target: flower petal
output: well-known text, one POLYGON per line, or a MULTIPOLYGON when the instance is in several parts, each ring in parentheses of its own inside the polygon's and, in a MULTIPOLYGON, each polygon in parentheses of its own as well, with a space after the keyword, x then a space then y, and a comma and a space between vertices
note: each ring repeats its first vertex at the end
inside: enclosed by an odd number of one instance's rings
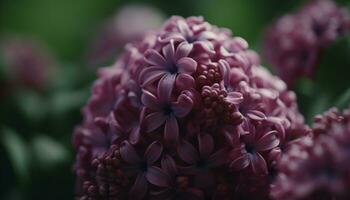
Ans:
POLYGON ((144 123, 146 127, 146 132, 148 133, 153 131, 158 128, 162 125, 163 125, 166 119, 166 117, 163 113, 159 112, 153 112, 145 117, 144 122, 144 123))
POLYGON ((137 177, 135 181, 135 182, 130 190, 129 195, 129 199, 141 200, 146 195, 148 188, 148 184, 146 179, 144 175, 145 174, 139 173, 137 177))
POLYGON ((148 168, 146 173, 145 176, 148 181, 154 185, 161 187, 165 187, 169 186, 170 182, 169 180, 169 176, 165 173, 160 168, 153 166, 148 168))
POLYGON ((177 120, 175 116, 172 115, 167 118, 165 123, 164 138, 167 142, 172 143, 177 142, 179 134, 179 129, 177 120))
POLYGON ((162 52, 164 56, 165 60, 168 64, 170 63, 174 63, 175 59, 175 53, 174 42, 172 39, 167 45, 162 48, 162 52))
POLYGON ((130 132, 129 139, 131 144, 133 144, 133 145, 138 143, 140 139, 140 126, 135 126, 137 127, 133 127, 130 132))
POLYGON ((136 152, 133 146, 127 141, 123 141, 121 144, 120 150, 121 158, 128 163, 133 164, 139 163, 141 160, 137 153, 136 152))
POLYGON ((179 157, 185 162, 189 164, 193 164, 199 160, 199 156, 197 151, 193 146, 192 144, 185 140, 182 140, 179 144, 177 149, 179 157))
POLYGON ((153 143, 149 145, 145 152, 144 156, 144 160, 147 160, 148 165, 151 165, 157 161, 160 157, 162 153, 163 149, 163 145, 158 141, 154 141, 153 143))
POLYGON ((166 73, 164 69, 159 69, 159 67, 151 66, 153 67, 148 67, 142 70, 139 76, 140 77, 139 80, 141 84, 141 87, 145 87, 149 85, 158 80, 166 74, 164 73, 166 73))
POLYGON ((177 101, 172 105, 172 109, 175 115, 176 116, 181 118, 186 116, 192 109, 194 104, 193 101, 190 96, 191 95, 189 91, 183 91, 181 95, 179 96, 177 101))
POLYGON ((253 120, 257 121, 261 121, 266 119, 266 115, 262 112, 257 110, 251 110, 246 113, 247 117, 253 120))
POLYGON ((180 73, 193 74, 196 70, 197 66, 197 62, 193 59, 188 57, 184 57, 180 59, 176 62, 177 69, 178 67, 178 72, 180 73))
POLYGON ((142 104, 149 108, 150 108, 157 111, 158 110, 162 109, 161 108, 160 104, 156 96, 150 92, 146 90, 143 90, 142 97, 141 95, 141 100, 142 104))
POLYGON ((193 48, 193 45, 188 43, 188 42, 183 41, 185 42, 180 43, 177 48, 175 54, 175 60, 178 60, 184 57, 187 57, 190 53, 193 48))
POLYGON ((191 89, 189 88, 194 88, 195 86, 195 81, 193 77, 191 75, 182 73, 180 74, 176 77, 176 88, 181 91, 191 89))
POLYGON ((185 20, 179 20, 177 23, 177 27, 178 27, 180 32, 185 36, 191 36, 193 34, 185 20))
POLYGON ((178 172, 175 161, 174 160, 171 156, 167 155, 166 155, 162 158, 161 162, 161 166, 164 171, 170 176, 173 176, 177 175, 178 172))
POLYGON ((208 159, 210 167, 217 167, 222 165, 226 163, 227 163, 228 155, 227 150, 223 148, 217 151, 208 158, 210 159, 208 159))
POLYGON ((247 154, 245 154, 233 160, 230 164, 230 168, 234 170, 241 170, 247 167, 248 165, 249 167, 250 162, 248 157, 247 154))
POLYGON ((144 55, 145 55, 145 61, 149 64, 155 66, 161 66, 165 67, 166 65, 166 61, 162 55, 158 52, 153 49, 150 49, 146 51, 144 55))
POLYGON ((279 140, 276 135, 278 133, 275 131, 270 131, 262 136, 257 142, 254 146, 257 151, 264 151, 272 149, 278 146, 280 141, 279 140))
POLYGON ((212 136, 208 134, 199 134, 198 137, 198 141, 200 157, 203 158, 208 158, 209 156, 212 152, 214 148, 214 142, 212 136))
POLYGON ((174 84, 176 79, 176 75, 174 74, 167 74, 161 78, 158 84, 158 90, 157 88, 158 97, 160 101, 160 102, 165 103, 170 103, 171 97, 172 92, 174 84))
POLYGON ((238 92, 229 92, 226 98, 224 99, 229 103, 233 103, 231 104, 237 105, 243 102, 243 97, 242 93, 238 92))
POLYGON ((249 154, 249 156, 250 160, 252 169, 255 174, 262 175, 266 175, 267 173, 267 166, 266 162, 263 157, 262 157, 260 153, 256 152, 257 153, 249 154))
POLYGON ((172 40, 176 42, 179 41, 184 41, 186 40, 184 36, 180 33, 176 32, 172 32, 170 33, 166 33, 162 36, 158 38, 158 41, 165 44, 166 43, 170 42, 172 40))

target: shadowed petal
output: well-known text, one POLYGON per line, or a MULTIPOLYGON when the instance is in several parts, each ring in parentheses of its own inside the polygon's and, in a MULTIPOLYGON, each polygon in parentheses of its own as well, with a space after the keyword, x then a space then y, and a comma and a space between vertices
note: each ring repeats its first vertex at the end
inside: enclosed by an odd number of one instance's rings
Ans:
POLYGON ((166 155, 162 158, 161 162, 161 166, 164 171, 170 176, 176 175, 178 172, 175 161, 174 160, 171 156, 167 155, 166 155))
POLYGON ((145 152, 144 157, 145 160, 147 160, 147 162, 150 166, 151 165, 157 161, 161 155, 163 150, 163 148, 162 144, 158 141, 154 141, 153 143, 149 145, 145 152))
POLYGON ((270 131, 260 138, 254 146, 257 151, 264 151, 272 149, 278 146, 279 144, 279 140, 276 135, 278 133, 275 131, 270 131))
POLYGON ((146 68, 140 73, 139 80, 141 84, 141 87, 145 87, 160 79, 161 77, 165 75, 165 73, 164 69, 160 69, 157 67, 152 67, 154 66, 146 68))
POLYGON ((263 157, 258 153, 252 153, 254 154, 249 154, 249 156, 253 172, 256 174, 263 175, 267 174, 267 165, 263 157))
POLYGON ((145 117, 144 121, 146 128, 146 132, 148 133, 153 131, 158 128, 162 125, 163 125, 166 119, 166 117, 163 113, 159 112, 155 112, 150 114, 145 117))
POLYGON ((183 43, 180 43, 176 50, 175 55, 175 60, 178 60, 184 57, 187 57, 190 53, 193 48, 193 45, 186 42, 181 42, 183 43))
POLYGON ((189 164, 192 164, 199 160, 199 156, 197 151, 190 143, 185 140, 182 140, 179 144, 177 149, 179 157, 184 161, 189 164))
POLYGON ((168 103, 170 102, 172 92, 174 84, 176 79, 176 75, 174 74, 165 74, 167 75, 163 76, 159 82, 158 87, 157 94, 158 92, 158 97, 160 101, 160 102, 165 103, 165 102, 168 103))
POLYGON ((222 165, 226 163, 227 163, 228 154, 226 150, 227 149, 221 149, 217 151, 209 157, 208 162, 209 160, 209 165, 212 167, 217 167, 222 165))
POLYGON ((193 59, 188 57, 184 57, 180 59, 179 59, 176 64, 176 65, 178 68, 178 72, 181 73, 193 74, 196 70, 197 66, 197 62, 193 59))
POLYGON ((234 170, 241 170, 247 167, 250 163, 248 156, 248 155, 245 154, 233 160, 230 164, 230 168, 232 168, 234 170))
POLYGON ((130 190, 129 195, 130 199, 141 200, 146 195, 148 188, 148 184, 146 179, 144 175, 144 174, 139 173, 137 177, 134 184, 130 190))
POLYGON ((192 88, 196 87, 195 86, 195 81, 193 77, 191 75, 182 73, 180 74, 176 77, 176 88, 181 91, 186 90, 192 88))
POLYGON ((131 164, 134 164, 140 162, 141 159, 140 158, 136 152, 134 148, 128 141, 125 141, 121 143, 120 152, 122 159, 127 162, 131 164))
POLYGON ((209 156, 212 152, 214 148, 214 142, 212 136, 208 134, 199 134, 198 137, 198 141, 200 157, 203 158, 208 158, 209 156))
POLYGON ((150 92, 146 90, 143 90, 142 96, 141 97, 141 101, 145 106, 154 110, 160 110, 161 108, 161 107, 157 98, 157 97, 150 92))
POLYGON ((153 166, 148 168, 146 173, 145 175, 147 180, 154 185, 161 187, 165 187, 169 186, 170 181, 169 180, 169 176, 163 172, 160 168, 153 166))
POLYGON ((190 97, 190 96, 185 93, 189 92, 190 91, 184 91, 178 98, 177 102, 173 103, 172 108, 175 115, 175 116, 180 117, 184 117, 192 110, 193 106, 193 101, 190 97))
POLYGON ((172 32, 170 33, 165 33, 164 36, 158 38, 158 40, 162 43, 167 43, 171 41, 172 40, 176 42, 179 41, 184 41, 186 40, 182 34, 177 32, 172 32))
POLYGON ((166 65, 166 61, 161 54, 156 51, 152 49, 150 49, 145 52, 145 61, 149 64, 155 66, 160 66, 165 67, 166 65))
POLYGON ((164 133, 164 137, 167 142, 176 142, 178 138, 179 134, 179 129, 177 120, 175 116, 171 115, 166 120, 164 133))

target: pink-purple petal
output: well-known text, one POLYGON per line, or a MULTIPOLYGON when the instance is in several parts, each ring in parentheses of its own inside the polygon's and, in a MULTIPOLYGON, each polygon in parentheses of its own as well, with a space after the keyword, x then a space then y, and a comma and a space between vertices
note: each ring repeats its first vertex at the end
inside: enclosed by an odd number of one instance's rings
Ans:
POLYGON ((165 173, 160 168, 153 166, 152 166, 148 168, 146 174, 145 172, 145 176, 148 182, 152 183, 154 185, 161 187, 165 187, 169 186, 169 176, 165 173))
POLYGON ((279 144, 279 140, 276 135, 278 133, 275 131, 270 131, 262 136, 257 142, 254 147, 258 151, 263 151, 270 150, 278 146, 279 144))
POLYGON ((163 145, 158 141, 154 141, 153 143, 149 145, 145 152, 144 156, 144 160, 146 160, 149 166, 150 165, 151 165, 157 161, 160 157, 162 153, 163 149, 163 145))
POLYGON ((174 74, 167 74, 161 78, 158 85, 157 91, 160 102, 165 103, 169 103, 170 101, 173 88, 176 79, 176 75, 174 74))
POLYGON ((177 61, 176 65, 178 68, 178 72, 180 73, 193 74, 196 70, 197 66, 197 62, 193 59, 188 57, 183 57, 177 61))
POLYGON ((144 175, 145 174, 140 173, 136 178, 135 182, 129 192, 129 198, 132 199, 139 200, 143 199, 146 194, 148 190, 148 184, 146 179, 144 175))
POLYGON ((249 167, 250 161, 247 155, 245 154, 243 154, 243 155, 233 160, 230 164, 230 168, 234 170, 241 170, 247 167, 248 165, 249 167))
POLYGON ((179 44, 176 50, 175 55, 175 60, 178 60, 184 57, 187 57, 190 53, 193 48, 193 44, 190 44, 186 42, 183 42, 179 44))
POLYGON ((162 52, 167 63, 171 63, 175 61, 174 57, 175 55, 175 51, 174 42, 172 39, 166 46, 162 48, 162 52))
POLYGON ((175 84, 177 89, 183 91, 183 90, 187 90, 191 88, 194 88, 195 86, 195 81, 193 77, 191 75, 182 73, 180 74, 176 77, 176 82, 175 84))
POLYGON ((170 176, 176 175, 178 172, 175 161, 174 160, 171 156, 167 155, 166 155, 162 158, 161 162, 161 166, 164 171, 170 176))
POLYGON ((200 157, 203 158, 208 158, 209 156, 212 152, 214 148, 214 142, 212 136, 208 134, 199 134, 198 137, 198 142, 200 157))
POLYGON ((256 152, 256 153, 249 154, 250 162, 253 172, 258 175, 266 175, 267 173, 267 164, 264 158, 263 158, 261 154, 256 152))
POLYGON ((164 139, 168 142, 172 143, 177 142, 179 135, 179 129, 177 120, 175 116, 171 115, 166 119, 164 133, 164 139))
POLYGON ((149 64, 155 66, 164 66, 166 65, 166 61, 160 53, 152 49, 150 49, 145 52, 145 61, 149 64))
POLYGON ((128 163, 133 164, 140 162, 141 160, 133 146, 127 141, 125 141, 121 143, 120 152, 122 159, 128 163))
POLYGON ((189 164, 193 164, 199 160, 199 156, 197 151, 193 146, 192 144, 185 140, 182 140, 179 144, 177 149, 179 157, 185 162, 189 164))
POLYGON ((251 110, 246 113, 247 117, 253 120, 257 121, 261 121, 266 119, 266 115, 262 112, 257 110, 251 110))
POLYGON ((141 96, 141 100, 142 104, 149 108, 153 110, 160 110, 160 105, 158 100, 156 96, 150 92, 146 90, 143 90, 143 92, 141 96))
POLYGON ((166 119, 166 117, 163 113, 159 112, 154 112, 152 113, 147 115, 144 120, 144 123, 146 127, 146 132, 148 133, 153 131, 163 125, 166 119))
POLYGON ((166 72, 165 73, 164 69, 159 69, 161 68, 157 67, 152 66, 145 69, 140 73, 140 76, 139 80, 141 84, 141 87, 145 87, 157 81, 162 77, 164 76, 166 72))

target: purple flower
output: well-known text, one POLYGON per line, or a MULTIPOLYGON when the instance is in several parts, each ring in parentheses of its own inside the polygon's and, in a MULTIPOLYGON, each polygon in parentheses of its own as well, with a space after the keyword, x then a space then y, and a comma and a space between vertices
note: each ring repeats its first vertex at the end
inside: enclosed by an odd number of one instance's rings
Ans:
POLYGON ((233 143, 234 147, 231 151, 229 156, 231 161, 230 166, 233 170, 241 170, 249 166, 250 166, 254 174, 262 175, 266 175, 268 172, 267 162, 263 156, 264 152, 270 151, 278 147, 280 141, 279 140, 276 135, 276 131, 272 130, 265 130, 264 127, 256 127, 252 125, 246 125, 243 131, 240 135, 240 141, 238 144, 234 144, 233 143))
POLYGON ((162 52, 163 55, 152 49, 148 50, 145 54, 145 60, 150 66, 142 70, 140 76, 140 81, 143 87, 147 86, 154 82, 159 80, 159 85, 167 84, 169 86, 168 90, 172 87, 177 79, 181 79, 182 83, 181 82, 178 84, 186 84, 185 87, 193 87, 194 83, 194 79, 191 75, 196 71, 197 63, 194 59, 188 57, 193 47, 192 45, 185 42, 180 43, 175 50, 174 41, 170 41, 170 43, 163 47, 162 52))
POLYGON ((350 185, 349 179, 350 175, 350 157, 349 148, 350 144, 349 119, 348 110, 343 113, 339 113, 336 109, 331 109, 323 115, 318 115, 315 119, 314 129, 313 130, 316 134, 312 137, 305 137, 290 143, 286 152, 282 157, 278 165, 278 174, 271 188, 271 196, 276 199, 347 199, 350 195, 349 191, 350 185))
POLYGON ((162 179, 164 176, 162 170, 154 165, 156 161, 160 158, 163 150, 163 146, 160 142, 156 141, 149 145, 145 151, 143 158, 140 158, 133 146, 128 142, 126 141, 121 144, 120 151, 121 158, 128 163, 127 170, 131 172, 136 173, 136 179, 129 193, 131 199, 142 199, 146 194, 148 189, 148 185, 147 181, 155 185, 164 186, 167 184, 166 179, 162 179))
POLYGON ((198 150, 190 143, 186 141, 181 141, 178 147, 178 156, 189 166, 181 167, 185 174, 195 174, 195 182, 197 186, 204 187, 208 187, 215 183, 214 182, 213 174, 211 174, 211 169, 221 166, 227 162, 227 150, 224 148, 214 151, 214 142, 212 136, 207 134, 198 134, 198 150))
POLYGON ((152 199, 160 199, 158 200, 164 199, 179 200, 186 199, 191 200, 189 199, 194 199, 198 200, 203 199, 203 192, 200 190, 189 186, 189 179, 187 176, 181 175, 177 167, 175 162, 171 156, 165 155, 162 159, 161 164, 162 170, 164 173, 163 179, 167 180, 167 185, 157 185, 163 188, 161 189, 163 190, 151 192, 152 199))
POLYGON ((164 139, 168 142, 177 142, 179 135, 179 128, 177 118, 182 118, 186 116, 191 110, 193 106, 193 101, 191 97, 191 93, 188 91, 183 91, 178 97, 176 101, 171 101, 170 93, 172 89, 168 90, 165 86, 165 88, 158 88, 158 98, 151 93, 145 90, 142 96, 142 103, 151 111, 146 116, 144 122, 146 125, 146 132, 151 132, 165 124, 164 131, 164 139))
POLYGON ((275 67, 275 70, 278 74, 289 86, 293 86, 296 80, 302 76, 313 77, 317 63, 320 58, 321 51, 337 39, 350 31, 350 16, 346 9, 337 6, 333 0, 314 0, 306 5, 297 12, 283 16, 267 29, 264 44, 264 55, 269 63, 275 67))
POLYGON ((122 7, 117 13, 105 22, 104 22, 91 42, 90 47, 88 53, 88 59, 89 63, 93 65, 102 64, 112 61, 115 57, 115 55, 121 51, 127 43, 141 40, 144 35, 148 32, 159 27, 163 21, 164 16, 160 11, 153 7, 144 5, 139 5, 130 5, 122 7))
POLYGON ((0 53, 2 56, 7 72, 9 75, 10 84, 9 85, 22 87, 29 88, 36 90, 42 90, 48 87, 50 80, 50 73, 55 63, 52 57, 47 49, 41 44, 37 41, 28 39, 20 38, 5 38, 0 45, 0 53))

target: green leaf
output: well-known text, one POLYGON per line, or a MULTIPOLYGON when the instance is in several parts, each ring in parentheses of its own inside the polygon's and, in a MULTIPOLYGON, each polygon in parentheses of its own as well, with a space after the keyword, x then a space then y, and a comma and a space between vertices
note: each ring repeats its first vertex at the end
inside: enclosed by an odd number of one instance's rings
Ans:
POLYGON ((70 156, 68 151, 63 145, 51 138, 45 135, 38 135, 33 138, 31 145, 35 162, 39 166, 34 166, 45 170, 49 170, 53 168, 59 164, 63 163, 69 160, 70 156))
POLYGON ((3 128, 1 132, 2 132, 1 140, 4 147, 11 161, 14 170, 16 175, 21 179, 19 180, 25 181, 27 180, 29 175, 30 153, 28 150, 27 144, 25 142, 14 130, 7 128, 3 128))

